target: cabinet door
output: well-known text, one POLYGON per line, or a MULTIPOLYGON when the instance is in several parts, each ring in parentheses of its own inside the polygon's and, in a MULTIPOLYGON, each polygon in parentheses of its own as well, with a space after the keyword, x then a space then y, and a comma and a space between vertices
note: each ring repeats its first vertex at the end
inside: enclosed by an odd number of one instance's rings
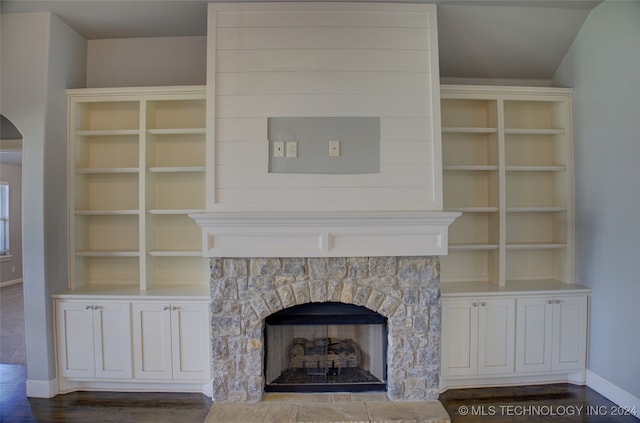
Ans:
POLYGON ((131 316, 129 302, 103 302, 94 304, 93 320, 95 339, 95 376, 99 378, 115 378, 130 379, 132 375, 131 316))
POLYGON ((133 303, 133 321, 135 377, 143 379, 155 379, 172 380, 171 354, 171 312, 169 303, 153 302, 133 303))
POLYGON ((551 298, 524 298, 517 301, 517 310, 516 371, 520 372, 541 371, 547 371, 551 370, 552 337, 552 325, 553 307, 551 298))
POLYGON ((587 322, 587 296, 572 296, 570 297, 555 297, 553 303, 553 325, 552 358, 552 368, 555 370, 573 370, 585 368, 586 362, 586 344, 587 322))
POLYGON ((515 325, 515 299, 505 298, 507 299, 480 299, 478 310, 478 374, 497 374, 512 373, 514 369, 515 325))
POLYGON ((478 318, 478 300, 459 300, 442 300, 442 368, 443 376, 473 375, 477 373, 478 318))
POLYGON ((172 360, 173 378, 177 380, 203 380, 210 379, 210 370, 209 316, 208 304, 198 303, 172 304, 171 321, 172 349, 172 360))
POLYGON ((60 376, 70 378, 80 378, 85 379, 95 377, 94 344, 94 329, 91 306, 85 302, 69 302, 61 301, 56 303, 56 333, 58 357, 58 364, 60 376))

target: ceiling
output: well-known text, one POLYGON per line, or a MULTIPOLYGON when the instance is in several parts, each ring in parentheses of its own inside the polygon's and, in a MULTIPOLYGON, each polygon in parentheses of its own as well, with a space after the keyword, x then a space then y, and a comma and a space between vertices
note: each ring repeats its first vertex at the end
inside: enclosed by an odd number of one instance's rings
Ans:
MULTIPOLYGON (((428 3, 435 3, 438 8, 438 26, 440 73, 445 81, 455 78, 468 79, 550 80, 588 15, 603 0, 424 0, 428 3)), ((89 40, 116 38, 193 36, 206 36, 207 0, 0 0, 1 13, 52 12, 89 40)))

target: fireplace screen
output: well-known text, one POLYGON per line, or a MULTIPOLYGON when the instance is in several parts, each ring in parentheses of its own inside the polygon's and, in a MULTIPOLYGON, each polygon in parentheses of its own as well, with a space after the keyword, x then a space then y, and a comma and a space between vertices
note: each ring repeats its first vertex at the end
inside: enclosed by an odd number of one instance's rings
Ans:
POLYGON ((310 303, 283 310, 268 317, 265 326, 265 363, 266 391, 293 392, 311 392, 344 391, 357 392, 386 389, 386 346, 387 338, 386 319, 381 315, 363 307, 339 303, 310 303))

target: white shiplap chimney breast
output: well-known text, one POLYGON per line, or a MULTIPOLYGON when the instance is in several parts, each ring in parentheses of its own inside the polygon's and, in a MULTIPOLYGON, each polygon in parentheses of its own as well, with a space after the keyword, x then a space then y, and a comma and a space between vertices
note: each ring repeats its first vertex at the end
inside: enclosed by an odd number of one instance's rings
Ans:
POLYGON ((334 256, 447 254, 447 227, 458 214, 442 212, 442 180, 436 9, 434 5, 415 4, 290 2, 286 3, 213 3, 209 5, 208 29, 207 132, 208 153, 207 212, 191 216, 203 227, 204 254, 211 256, 334 256), (270 173, 267 122, 272 117, 378 117, 380 121, 380 172, 362 174, 270 173))

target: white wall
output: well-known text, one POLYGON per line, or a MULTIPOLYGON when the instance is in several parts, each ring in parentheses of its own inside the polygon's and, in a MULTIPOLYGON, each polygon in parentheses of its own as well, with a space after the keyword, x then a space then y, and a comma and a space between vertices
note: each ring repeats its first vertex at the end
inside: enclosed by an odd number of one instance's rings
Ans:
POLYGON ((575 261, 575 282, 592 288, 588 361, 588 370, 640 399, 640 339, 638 325, 640 321, 640 226, 638 219, 640 200, 638 185, 640 178, 640 83, 640 1, 605 1, 591 13, 555 75, 555 84, 574 87, 573 109, 574 115, 576 256, 575 261))
MULTIPOLYGON (((323 4, 303 3, 255 3, 251 5, 210 3, 209 8, 209 60, 208 99, 213 107, 208 107, 210 136, 215 135, 215 181, 207 194, 215 197, 209 207, 219 211, 438 210, 442 208, 441 183, 439 113, 439 79, 435 9, 413 4, 374 4, 362 5, 339 3, 323 4), (380 145, 380 172, 358 174, 278 173, 268 172, 269 148, 267 136, 268 117, 375 117, 380 119, 380 139, 368 140, 380 145)), ((309 153, 299 140, 298 160, 309 153)), ((342 139, 342 150, 346 151, 354 140, 342 139)), ((328 139, 327 145, 316 149, 328 153, 328 139)))
POLYGON ((1 84, 2 90, 1 105, 2 113, 16 125, 23 135, 23 240, 25 320, 28 371, 26 392, 30 396, 50 396, 54 393, 56 377, 51 294, 67 287, 66 173, 66 88, 83 86, 85 82, 86 42, 83 38, 55 16, 45 13, 30 14, 3 14, 1 26, 1 84))
POLYGON ((9 183, 10 207, 9 213, 10 219, 10 250, 12 258, 6 261, 0 263, 0 284, 11 283, 19 283, 22 279, 22 209, 22 170, 21 166, 0 164, 0 181, 9 183))
POLYGON ((88 41, 87 65, 87 87, 118 87, 184 85, 204 85, 206 81, 206 36, 201 36, 185 37, 142 38, 120 39, 105 39, 88 41))

